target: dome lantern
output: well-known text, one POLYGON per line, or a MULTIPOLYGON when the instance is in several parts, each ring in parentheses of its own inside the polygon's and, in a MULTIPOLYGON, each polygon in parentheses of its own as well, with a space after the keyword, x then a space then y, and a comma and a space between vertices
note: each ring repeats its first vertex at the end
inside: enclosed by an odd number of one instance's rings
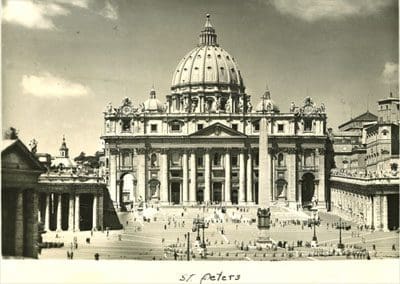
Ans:
POLYGON ((200 46, 208 45, 213 46, 218 46, 217 41, 217 36, 213 27, 210 20, 210 14, 207 14, 206 17, 206 21, 203 32, 202 30, 199 37, 199 42, 200 46))

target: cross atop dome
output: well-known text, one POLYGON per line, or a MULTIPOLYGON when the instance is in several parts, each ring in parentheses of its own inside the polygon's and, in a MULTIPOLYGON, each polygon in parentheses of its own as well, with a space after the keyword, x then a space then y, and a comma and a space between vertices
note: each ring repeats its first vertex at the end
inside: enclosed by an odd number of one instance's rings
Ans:
POLYGON ((199 38, 200 39, 199 43, 201 46, 208 45, 214 46, 218 46, 217 41, 217 36, 213 27, 211 23, 210 16, 210 14, 206 14, 206 21, 204 26, 204 30, 201 31, 199 38))

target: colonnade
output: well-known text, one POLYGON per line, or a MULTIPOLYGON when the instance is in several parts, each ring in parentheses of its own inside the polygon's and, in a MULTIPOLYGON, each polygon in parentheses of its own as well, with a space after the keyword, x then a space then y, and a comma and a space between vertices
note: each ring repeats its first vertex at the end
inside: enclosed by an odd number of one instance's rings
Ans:
POLYGON ((388 231, 388 220, 387 195, 370 195, 343 190, 335 188, 331 188, 331 193, 332 213, 336 214, 347 220, 353 221, 359 224, 367 225, 372 228, 388 231))
MULTIPOLYGON (((45 193, 44 204, 41 206, 39 206, 41 212, 38 215, 38 220, 44 224, 44 230, 49 231, 55 228, 55 231, 60 231, 64 230, 71 231, 79 231, 81 230, 80 226, 82 218, 86 218, 86 216, 82 216, 81 207, 80 194, 74 193, 62 194, 64 193, 45 193), (62 222, 64 214, 68 214, 68 221, 67 228, 62 227, 62 222), (63 208, 62 203, 63 198, 68 198, 68 204, 67 208, 63 208), (53 224, 53 228, 50 227, 50 221, 51 215, 55 216, 55 226, 53 224)), ((99 225, 99 213, 102 214, 99 209, 99 198, 102 203, 102 195, 92 194, 93 198, 91 206, 92 214, 92 229, 96 229, 99 225)))

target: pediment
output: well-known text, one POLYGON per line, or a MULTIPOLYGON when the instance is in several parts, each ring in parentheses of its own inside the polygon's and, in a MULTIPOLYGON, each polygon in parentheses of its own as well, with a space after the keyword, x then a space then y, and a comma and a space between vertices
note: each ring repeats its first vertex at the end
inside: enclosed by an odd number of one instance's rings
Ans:
POLYGON ((240 132, 220 123, 216 123, 189 135, 192 137, 247 137, 246 135, 241 132, 240 132))
POLYGON ((2 169, 16 169, 36 171, 44 171, 44 168, 37 159, 35 155, 27 149, 25 145, 19 140, 15 140, 15 141, 6 146, 2 151, 2 169))

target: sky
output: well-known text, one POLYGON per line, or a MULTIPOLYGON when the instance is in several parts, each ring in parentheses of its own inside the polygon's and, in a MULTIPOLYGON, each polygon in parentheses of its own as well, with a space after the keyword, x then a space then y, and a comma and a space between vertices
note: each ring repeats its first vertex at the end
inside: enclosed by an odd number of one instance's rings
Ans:
POLYGON ((218 43, 236 59, 243 78, 247 94, 251 95, 253 105, 257 104, 267 85, 275 102, 283 112, 289 111, 291 100, 300 105, 306 96, 311 96, 316 104, 325 103, 328 116, 328 126, 334 129, 343 122, 368 110, 376 114, 377 100, 388 97, 390 90, 398 96, 398 4, 396 0, 232 0, 49 0, 45 1, 25 0, 2 0, 2 130, 12 126, 18 129, 20 139, 27 144, 34 137, 38 142, 38 151, 56 155, 64 134, 73 158, 83 151, 89 155, 100 149, 104 109, 109 102, 118 107, 124 97, 130 97, 136 107, 146 99, 153 84, 161 101, 169 94, 173 73, 180 60, 198 43, 198 36, 204 25, 206 12, 211 14, 211 21, 218 36, 218 43))

